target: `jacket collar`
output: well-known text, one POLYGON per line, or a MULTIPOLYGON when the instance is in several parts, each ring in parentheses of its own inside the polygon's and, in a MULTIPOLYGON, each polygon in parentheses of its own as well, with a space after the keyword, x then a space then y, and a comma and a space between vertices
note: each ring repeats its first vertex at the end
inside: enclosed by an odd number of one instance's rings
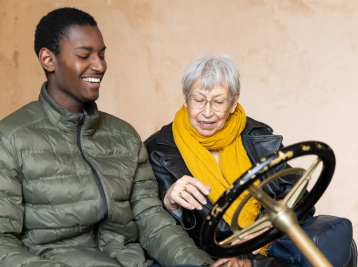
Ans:
POLYGON ((48 120, 56 127, 61 131, 68 132, 76 132, 78 123, 83 119, 82 135, 93 135, 98 125, 99 121, 99 114, 97 106, 95 102, 91 102, 85 103, 84 108, 86 112, 86 115, 81 113, 74 113, 57 103, 55 99, 50 96, 47 90, 47 81, 42 86, 38 101, 40 106, 48 120))
MULTIPOLYGON (((167 145, 172 147, 176 147, 176 146, 173 135, 172 128, 172 123, 166 125, 160 130, 158 135, 156 139, 156 143, 158 144, 167 145)), ((265 127, 271 132, 273 132, 272 128, 265 124, 255 120, 249 117, 247 117, 247 121, 244 129, 242 133, 242 135, 246 135, 250 134, 251 131, 258 128, 265 128, 265 127)))

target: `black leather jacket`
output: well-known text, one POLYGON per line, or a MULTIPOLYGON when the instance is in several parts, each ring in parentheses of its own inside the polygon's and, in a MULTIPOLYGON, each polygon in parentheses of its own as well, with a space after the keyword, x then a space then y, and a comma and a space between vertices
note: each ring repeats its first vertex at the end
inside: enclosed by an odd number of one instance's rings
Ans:
MULTIPOLYGON (((162 200, 170 186, 183 176, 186 175, 192 176, 187 167, 175 143, 172 130, 172 122, 147 139, 145 143, 149 156, 149 160, 151 164, 159 186, 159 196, 162 200)), ((247 117, 247 123, 245 128, 241 135, 243 144, 252 164, 256 163, 261 159, 278 150, 282 145, 282 136, 273 134, 272 128, 267 125, 247 117)), ((202 223, 213 206, 212 202, 206 197, 207 203, 202 210, 191 210, 183 209, 183 217, 180 219, 168 210, 178 221, 193 239, 199 248, 201 248, 200 237, 200 231, 202 223)), ((283 178, 279 178, 264 187, 263 190, 275 199, 281 199, 288 193, 299 177, 294 175, 290 175, 283 178)), ((222 219, 218 227, 216 235, 217 241, 232 234, 230 226, 222 219)), ((286 164, 283 164, 267 175, 271 175, 278 171, 290 167, 286 164)), ((314 209, 310 213, 309 217, 313 215, 314 209)), ((261 266, 270 266, 268 265, 258 265, 261 266)))

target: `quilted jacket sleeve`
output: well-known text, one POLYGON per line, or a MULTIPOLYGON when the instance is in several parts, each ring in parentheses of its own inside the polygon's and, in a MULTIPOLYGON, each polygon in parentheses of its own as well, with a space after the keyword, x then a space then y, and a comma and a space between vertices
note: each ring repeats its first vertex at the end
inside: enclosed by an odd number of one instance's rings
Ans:
POLYGON ((33 267, 66 267, 67 265, 44 259, 29 252, 23 244, 18 240, 17 236, 21 233, 23 225, 24 209, 22 202, 21 174, 17 166, 16 159, 14 156, 16 154, 7 138, 0 133, 0 267, 33 267))
POLYGON ((131 198, 131 202, 134 218, 138 227, 139 235, 139 242, 147 252, 151 258, 157 261, 163 266, 170 266, 182 264, 193 265, 200 265, 213 263, 213 261, 205 252, 197 248, 194 242, 185 232, 180 225, 176 225, 175 219, 167 212, 163 209, 162 204, 158 197, 158 186, 151 167, 148 161, 148 157, 145 146, 142 142, 138 155, 139 161, 137 170, 135 175, 131 198))

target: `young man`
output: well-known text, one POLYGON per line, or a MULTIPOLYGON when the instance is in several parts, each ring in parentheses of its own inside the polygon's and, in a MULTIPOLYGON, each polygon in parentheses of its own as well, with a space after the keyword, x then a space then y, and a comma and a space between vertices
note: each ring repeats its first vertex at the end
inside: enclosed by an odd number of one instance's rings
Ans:
POLYGON ((158 197, 157 184, 147 158, 147 154, 138 134, 129 124, 111 115, 98 111, 95 101, 99 96, 99 87, 106 70, 105 53, 106 47, 96 22, 89 14, 73 8, 63 8, 52 11, 40 20, 35 33, 35 51, 48 79, 42 86, 39 99, 21 108, 0 122, 0 267, 29 266, 74 266, 151 266, 154 260, 163 266, 182 264, 204 265, 212 263, 210 257, 198 248, 171 216, 163 209, 158 197))

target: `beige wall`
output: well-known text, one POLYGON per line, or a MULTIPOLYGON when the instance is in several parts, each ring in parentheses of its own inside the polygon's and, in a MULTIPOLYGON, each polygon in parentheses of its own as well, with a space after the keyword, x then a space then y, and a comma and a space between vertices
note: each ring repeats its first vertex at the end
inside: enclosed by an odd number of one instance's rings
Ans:
POLYGON ((326 142, 334 149, 337 159, 336 173, 329 189, 317 205, 318 214, 331 214, 350 218, 358 233, 358 181, 357 177, 358 155, 358 106, 358 1, 354 0, 205 0, 152 0, 148 1, 120 0, 78 0, 74 1, 26 0, 0 0, 0 118, 4 117, 30 101, 37 99, 40 87, 45 78, 33 50, 33 42, 35 26, 43 15, 55 8, 67 6, 80 8, 92 14, 98 22, 108 49, 106 55, 108 70, 101 87, 101 95, 98 102, 101 109, 124 119, 134 125, 144 139, 171 121, 182 103, 180 83, 185 68, 197 57, 207 53, 231 55, 239 61, 241 71, 242 92, 240 101, 249 116, 271 125, 277 134, 283 135, 285 145, 304 140, 320 140, 326 142))

